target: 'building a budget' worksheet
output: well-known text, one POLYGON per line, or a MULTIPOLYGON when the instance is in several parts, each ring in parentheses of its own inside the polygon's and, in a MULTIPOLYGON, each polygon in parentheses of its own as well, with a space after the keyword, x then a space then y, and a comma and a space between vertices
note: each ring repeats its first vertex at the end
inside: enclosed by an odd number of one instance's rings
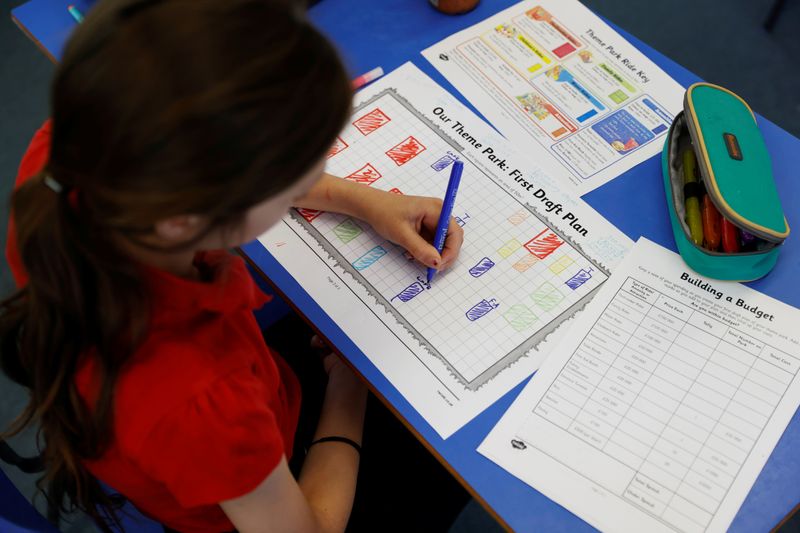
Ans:
POLYGON ((800 343, 797 329, 800 311, 737 283, 706 279, 690 270, 679 256, 642 238, 576 322, 569 336, 558 346, 483 443, 478 451, 602 531, 649 531, 721 532, 727 529, 800 403, 800 343))

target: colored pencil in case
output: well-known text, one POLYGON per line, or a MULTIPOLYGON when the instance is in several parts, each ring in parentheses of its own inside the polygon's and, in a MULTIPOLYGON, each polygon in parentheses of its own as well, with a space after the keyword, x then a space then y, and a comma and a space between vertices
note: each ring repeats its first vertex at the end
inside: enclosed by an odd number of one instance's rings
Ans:
POLYGON ((707 250, 716 251, 719 249, 721 240, 721 216, 707 193, 703 197, 701 210, 703 226, 704 246, 707 250))
POLYGON ((740 233, 741 244, 741 248, 746 250, 747 249, 753 248, 758 240, 756 236, 744 230, 741 230, 740 233))
POLYGON ((740 251, 739 236, 739 230, 735 225, 725 218, 722 218, 721 237, 722 251, 728 253, 737 253, 740 251))
POLYGON ((690 231, 691 240, 698 246, 703 246, 703 225, 701 215, 699 199, 702 189, 696 174, 697 166, 694 153, 691 149, 687 149, 683 154, 684 195, 685 211, 685 219, 690 231))

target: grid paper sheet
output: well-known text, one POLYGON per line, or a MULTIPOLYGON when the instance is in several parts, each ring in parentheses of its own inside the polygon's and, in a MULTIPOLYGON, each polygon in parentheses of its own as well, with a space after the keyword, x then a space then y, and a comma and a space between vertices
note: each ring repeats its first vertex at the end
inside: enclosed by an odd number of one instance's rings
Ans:
POLYGON ((578 199, 558 192, 556 185, 409 63, 361 93, 351 119, 328 153, 328 173, 397 194, 443 197, 453 161, 460 158, 465 166, 453 214, 466 233, 459 259, 427 285, 425 269, 398 246, 382 238, 364 222, 339 214, 301 209, 294 210, 282 225, 259 239, 313 295, 353 340, 363 335, 362 350, 444 437, 448 435, 537 368, 549 345, 567 329, 562 326, 583 308, 628 248, 628 240, 578 199), (529 187, 522 195, 517 179, 539 184, 544 188, 529 187), (350 332, 344 324, 357 315, 362 322, 350 332), (550 211, 540 209, 537 202, 550 202, 550 211), (333 286, 336 298, 323 294, 333 286), (402 353, 390 355, 392 344, 402 353), (366 348, 374 341, 377 351, 366 348))
MULTIPOLYGON (((458 262, 451 270, 438 274, 430 286, 426 284, 425 269, 409 258, 407 252, 380 237, 364 223, 333 213, 314 213, 308 217, 295 216, 355 280, 366 287, 419 342, 441 359, 465 387, 477 388, 528 351, 584 304, 587 296, 608 277, 605 269, 560 235, 480 170, 467 160, 453 214, 468 233, 458 262)), ((352 179, 401 194, 443 197, 453 158, 463 159, 462 149, 433 124, 417 114, 393 89, 388 89, 355 109, 354 119, 338 139, 348 147, 332 153, 327 168, 330 173, 352 179), (392 160, 390 149, 412 137, 421 151, 409 159, 392 160), (373 120, 363 133, 359 128, 368 119, 380 116, 380 127, 373 120), (365 167, 370 174, 362 179, 365 167)))

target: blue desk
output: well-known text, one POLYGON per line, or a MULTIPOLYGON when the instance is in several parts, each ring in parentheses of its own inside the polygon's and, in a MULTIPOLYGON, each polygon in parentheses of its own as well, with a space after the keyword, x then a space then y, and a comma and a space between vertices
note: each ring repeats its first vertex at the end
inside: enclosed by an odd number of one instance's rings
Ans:
MULTIPOLYGON (((514 530, 568 531, 589 531, 593 528, 474 451, 521 390, 522 383, 446 441, 441 439, 309 296, 260 244, 252 243, 242 248, 250 261, 269 278, 279 292, 344 354, 370 384, 373 391, 385 400, 406 424, 471 492, 514 530)), ((367 3, 357 0, 325 0, 312 9, 312 18, 338 44, 354 76, 379 65, 388 72, 409 59, 454 95, 460 95, 418 52, 422 49, 514 3, 510 0, 483 1, 476 10, 462 17, 444 17, 430 8, 425 0, 382 0, 367 3)), ((585 200, 634 240, 642 235, 669 248, 676 250, 667 216, 659 157, 654 157, 586 196, 585 200)), ((734 532, 766 531, 779 522, 800 500, 800 416, 797 412, 731 526, 734 532)), ((777 184, 790 224, 800 224, 800 181, 795 179, 800 163, 800 141, 759 116, 759 122, 772 157, 777 184)), ((67 0, 33 0, 13 11, 16 22, 54 58, 58 58, 65 37, 74 24, 66 11, 67 0)), ((793 279, 800 266, 800 239, 790 237, 774 272, 750 286, 795 307, 800 307, 800 285, 793 279)), ((685 87, 698 80, 696 76, 620 29, 615 28, 685 87)))

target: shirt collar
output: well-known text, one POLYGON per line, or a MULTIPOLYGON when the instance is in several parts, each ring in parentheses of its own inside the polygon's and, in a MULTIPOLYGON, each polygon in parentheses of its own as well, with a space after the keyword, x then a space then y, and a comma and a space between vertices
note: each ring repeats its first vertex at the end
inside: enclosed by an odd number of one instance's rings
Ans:
POLYGON ((227 313, 244 310, 251 311, 259 308, 272 299, 258 288, 241 258, 224 250, 199 252, 195 255, 194 264, 203 275, 205 281, 188 280, 164 271, 144 266, 146 279, 151 289, 154 321, 190 319, 195 315, 207 312, 216 313, 227 313))

